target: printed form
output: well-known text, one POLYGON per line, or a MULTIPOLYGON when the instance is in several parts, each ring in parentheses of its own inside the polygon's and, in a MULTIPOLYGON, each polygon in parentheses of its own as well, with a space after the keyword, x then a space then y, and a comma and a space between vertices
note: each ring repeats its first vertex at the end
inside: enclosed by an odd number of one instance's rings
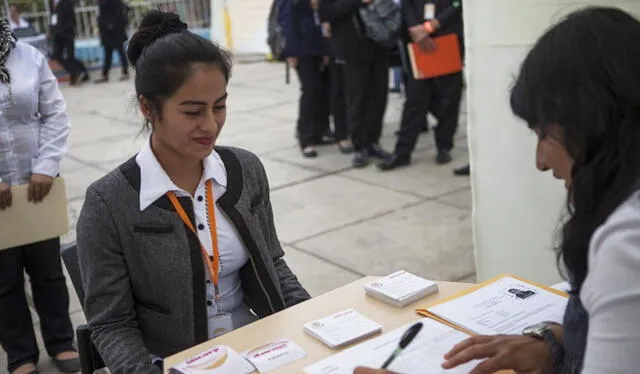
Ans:
MULTIPOLYGON (((467 374, 480 362, 472 362, 466 365, 450 370, 441 369, 441 365, 444 361, 443 356, 456 344, 470 336, 429 318, 420 320, 424 325, 420 332, 413 341, 397 358, 388 369, 392 371, 403 373, 458 374, 467 374)), ((396 348, 403 334, 414 322, 351 348, 304 368, 306 374, 352 374, 357 366, 380 367, 396 348)))
POLYGON ((568 299, 544 289, 509 276, 505 276, 477 290, 447 302, 428 308, 427 311, 455 325, 474 333, 482 335, 509 334, 521 334, 525 327, 546 321, 562 323, 568 299))

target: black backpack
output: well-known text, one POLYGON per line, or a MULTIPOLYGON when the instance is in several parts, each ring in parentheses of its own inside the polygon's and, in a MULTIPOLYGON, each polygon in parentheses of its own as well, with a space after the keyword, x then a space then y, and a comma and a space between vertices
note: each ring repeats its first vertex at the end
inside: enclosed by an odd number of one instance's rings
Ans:
POLYGON ((387 48, 392 48, 395 46, 401 30, 402 24, 402 15, 400 7, 392 0, 372 0, 370 4, 363 6, 359 8, 359 15, 365 30, 366 35, 371 39, 381 45, 387 48))
POLYGON ((278 23, 278 4, 279 0, 273 0, 268 18, 268 29, 267 44, 269 45, 272 59, 279 61, 285 61, 284 53, 286 42, 286 40, 282 26, 278 23))

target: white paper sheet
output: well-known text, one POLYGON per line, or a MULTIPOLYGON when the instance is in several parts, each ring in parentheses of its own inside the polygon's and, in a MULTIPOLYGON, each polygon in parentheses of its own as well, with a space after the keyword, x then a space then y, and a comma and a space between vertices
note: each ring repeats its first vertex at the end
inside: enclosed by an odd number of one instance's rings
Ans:
POLYGON ((234 350, 228 347, 219 345, 205 351, 169 369, 169 373, 184 374, 245 374, 254 373, 255 369, 247 360, 234 350))
POLYGON ((430 312, 454 324, 472 332, 483 335, 506 334, 521 334, 525 327, 545 321, 561 323, 566 309, 567 298, 508 276, 497 280, 497 281, 468 294, 450 301, 427 309, 430 312))
POLYGON ((433 281, 427 280, 402 270, 365 285, 365 289, 373 292, 377 292, 389 297, 396 301, 402 301, 411 297, 418 293, 423 292, 427 289, 432 288, 433 292, 437 291, 437 283, 433 281))
POLYGON ((316 337, 331 347, 338 347, 348 343, 374 334, 380 331, 381 325, 352 309, 348 309, 316 321, 308 322, 304 327, 306 332, 316 337))
MULTIPOLYGON (((431 319, 425 318, 420 320, 424 325, 420 332, 413 341, 394 361, 388 369, 400 373, 459 374, 469 373, 479 362, 472 362, 451 370, 442 370, 441 365, 444 361, 443 356, 456 344, 470 336, 431 319)), ((403 334, 414 322, 351 348, 304 368, 304 372, 308 374, 352 374, 354 369, 358 366, 364 366, 379 368, 396 348, 403 334)))
POLYGON ((243 356, 253 364, 257 368, 260 373, 268 372, 279 368, 291 363, 305 358, 307 354, 300 346, 291 340, 287 339, 286 339, 264 345, 243 353, 243 356))

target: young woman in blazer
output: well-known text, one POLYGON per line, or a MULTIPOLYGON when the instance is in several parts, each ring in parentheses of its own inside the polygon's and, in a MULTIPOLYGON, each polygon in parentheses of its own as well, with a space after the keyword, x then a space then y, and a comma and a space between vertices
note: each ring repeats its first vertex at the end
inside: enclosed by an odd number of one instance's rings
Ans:
POLYGON ((145 16, 129 44, 128 56, 137 73, 135 79, 136 94, 151 135, 137 155, 89 187, 77 227, 77 241, 85 293, 85 311, 93 341, 107 366, 114 373, 160 373, 160 359, 205 341, 306 300, 310 297, 285 262, 274 224, 267 178, 262 164, 254 154, 240 149, 214 146, 226 118, 227 85, 230 74, 230 56, 214 44, 188 31, 187 26, 175 14, 152 11, 145 16))

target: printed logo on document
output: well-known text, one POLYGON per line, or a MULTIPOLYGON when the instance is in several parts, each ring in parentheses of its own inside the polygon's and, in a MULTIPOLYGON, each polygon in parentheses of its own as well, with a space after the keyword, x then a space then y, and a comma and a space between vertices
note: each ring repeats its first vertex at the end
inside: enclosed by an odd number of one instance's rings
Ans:
POLYGON ((537 292, 531 289, 524 285, 520 284, 515 284, 505 288, 501 292, 506 295, 517 300, 526 300, 536 296, 537 292))

